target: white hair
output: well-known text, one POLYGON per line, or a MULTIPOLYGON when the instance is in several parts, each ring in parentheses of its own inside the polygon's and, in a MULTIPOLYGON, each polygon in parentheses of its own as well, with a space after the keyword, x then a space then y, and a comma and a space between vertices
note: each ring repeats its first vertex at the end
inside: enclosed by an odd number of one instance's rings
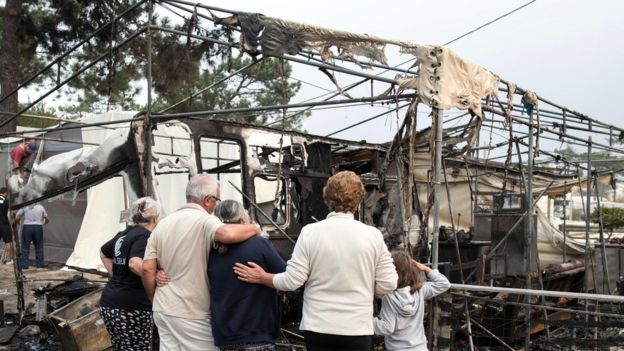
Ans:
POLYGON ((243 220, 248 218, 248 214, 243 205, 239 201, 231 200, 223 200, 217 205, 215 209, 214 214, 218 217, 225 223, 241 223, 243 220))
POLYGON ((144 197, 135 201, 132 206, 130 212, 130 220, 132 223, 137 225, 142 224, 146 224, 152 222, 156 222, 160 219, 161 213, 161 208, 160 204, 150 197, 144 197))
POLYGON ((187 202, 200 203, 206 197, 211 195, 216 196, 219 185, 218 181, 211 176, 203 174, 197 175, 191 178, 186 188, 186 198, 187 202))

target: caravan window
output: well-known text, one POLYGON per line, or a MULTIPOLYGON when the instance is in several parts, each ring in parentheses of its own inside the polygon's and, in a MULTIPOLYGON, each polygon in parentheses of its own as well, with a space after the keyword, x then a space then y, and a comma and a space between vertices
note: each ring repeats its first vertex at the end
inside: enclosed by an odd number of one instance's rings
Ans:
MULTIPOLYGON (((261 174, 254 177, 255 202, 258 206, 266 215, 270 216, 273 221, 280 226, 287 225, 288 213, 287 206, 289 199, 289 193, 283 189, 287 189, 284 178, 280 176, 279 181, 276 175, 271 175, 261 174)), ((263 214, 256 210, 254 217, 259 224, 272 224, 263 214)))
POLYGON ((153 132, 154 142, 152 151, 156 157, 156 165, 155 174, 160 202, 163 207, 164 213, 172 213, 186 202, 184 193, 191 171, 195 166, 195 159, 192 140, 188 128, 184 123, 174 122, 159 125, 157 130, 153 132))
POLYGON ((243 197, 231 184, 242 190, 242 175, 241 160, 242 156, 240 144, 235 141, 226 139, 206 137, 200 137, 200 149, 201 165, 203 173, 211 174, 219 180, 221 187, 221 198, 235 200, 243 202, 243 197))

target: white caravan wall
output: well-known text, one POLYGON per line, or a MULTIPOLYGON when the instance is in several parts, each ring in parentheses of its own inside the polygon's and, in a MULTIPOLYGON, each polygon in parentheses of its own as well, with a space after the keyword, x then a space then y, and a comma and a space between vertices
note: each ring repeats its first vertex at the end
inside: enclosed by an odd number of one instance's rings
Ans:
MULTIPOLYGON (((87 207, 72 255, 67 260, 66 265, 105 271, 100 259, 100 247, 107 241, 126 226, 120 219, 121 212, 126 209, 123 181, 121 177, 114 177, 87 190, 87 207)), ((114 125, 109 128, 91 127, 82 129, 82 142, 101 144, 107 137, 120 128, 130 129, 128 124, 114 125)), ((133 112, 111 112, 81 120, 87 123, 105 122, 131 118, 136 114, 133 112)))

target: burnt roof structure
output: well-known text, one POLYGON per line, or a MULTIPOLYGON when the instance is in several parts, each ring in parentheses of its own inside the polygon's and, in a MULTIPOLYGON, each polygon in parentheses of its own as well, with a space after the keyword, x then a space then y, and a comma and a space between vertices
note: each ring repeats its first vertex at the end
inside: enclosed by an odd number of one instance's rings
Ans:
MULTIPOLYGON (((153 196, 152 149, 152 130, 173 121, 185 121, 195 131, 207 131, 201 123, 235 113, 257 113, 263 111, 283 111, 282 118, 272 122, 273 126, 304 111, 324 107, 347 108, 355 103, 385 104, 392 106, 386 112, 358 121, 354 125, 379 117, 396 114, 401 122, 396 136, 386 144, 375 145, 288 132, 293 138, 301 137, 301 145, 319 145, 319 155, 326 149, 334 165, 347 161, 350 167, 360 167, 358 151, 375 160, 361 167, 363 178, 373 168, 377 171, 379 192, 390 192, 385 180, 390 176, 398 184, 399 230, 407 237, 413 213, 418 213, 420 229, 431 241, 431 264, 438 266, 438 248, 442 214, 442 188, 461 178, 470 185, 492 172, 501 175, 500 192, 522 194, 526 207, 516 226, 526 217, 524 271, 530 288, 537 247, 537 235, 534 221, 535 203, 540 196, 565 193, 570 186, 585 184, 588 210, 593 184, 606 175, 596 171, 591 159, 592 151, 604 151, 617 155, 624 155, 624 150, 615 145, 624 141, 624 128, 607 124, 542 97, 538 93, 505 80, 498 74, 465 60, 447 47, 414 43, 334 30, 270 17, 260 14, 235 11, 179 0, 158 1, 141 1, 114 19, 121 23, 129 10, 143 9, 147 15, 143 26, 133 33, 121 38, 95 61, 85 63, 67 78, 0 123, 5 124, 21 115, 101 60, 105 59, 138 37, 148 38, 146 47, 148 63, 145 76, 147 88, 147 110, 133 118, 121 121, 59 126, 55 130, 104 126, 133 122, 133 129, 126 144, 118 144, 118 157, 108 163, 97 166, 108 170, 81 183, 74 179, 50 192, 42 191, 15 204, 15 208, 75 189, 83 189, 98 183, 132 164, 136 177, 144 177, 144 181, 137 181, 137 193, 153 196), (253 58, 253 65, 268 57, 283 59, 293 64, 315 67, 335 85, 335 92, 310 101, 280 105, 192 112, 169 113, 169 109, 153 111, 152 66, 150 36, 155 30, 176 34, 182 38, 205 41, 253 58), (181 16, 188 25, 187 32, 156 25, 151 19, 155 9, 181 16), (397 68, 397 64, 388 61, 385 51, 388 46, 397 47, 399 51, 412 57, 414 64, 408 69, 397 68), (587 162, 566 159, 557 150, 563 143, 587 149, 587 162), (225 28, 230 40, 223 41, 204 34, 215 28, 225 28), (360 78, 358 82, 343 87, 336 78, 336 72, 360 78), (362 96, 354 94, 369 85, 372 93, 362 96), (431 116, 425 121, 416 114, 419 110, 431 116), (138 159, 123 158, 133 152, 137 151, 138 159), (482 170, 474 174, 471 169, 482 170)), ((91 36, 22 83, 18 89, 23 89, 90 40, 91 36)), ((247 127, 229 122, 220 125, 212 120, 209 124, 227 136, 247 127)), ((448 189, 444 203, 449 206, 446 224, 459 228, 464 227, 453 211, 448 189)), ((305 151, 291 148, 289 154, 294 166, 302 167, 305 151)), ((590 265, 589 219, 586 220, 585 267, 590 265)), ((189 96, 187 101, 209 89, 218 88, 219 81, 189 96)), ((283 135, 286 131, 265 127, 248 127, 283 135)), ((589 275, 587 270, 584 277, 584 292, 589 290, 589 275)), ((235 78, 245 67, 225 78, 235 78)), ((282 176, 281 157, 277 175, 282 176)), ((480 190, 471 188, 472 194, 478 195, 480 190)), ((6 133, 1 136, 19 135, 23 133, 6 133)), ((200 170, 202 160, 197 157, 200 170)), ((507 239, 507 234, 496 247, 507 239)))

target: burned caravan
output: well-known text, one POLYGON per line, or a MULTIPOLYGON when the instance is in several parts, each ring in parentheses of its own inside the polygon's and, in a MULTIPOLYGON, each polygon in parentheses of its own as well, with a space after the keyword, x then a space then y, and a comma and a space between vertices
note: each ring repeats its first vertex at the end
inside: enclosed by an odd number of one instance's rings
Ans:
MULTIPOLYGON (((27 183, 22 186, 14 179, 9 182, 13 209, 66 193, 75 194, 119 175, 123 176, 123 188, 116 191, 126 204, 139 197, 149 195, 158 199, 171 211, 184 201, 184 186, 192 174, 211 174, 221 182, 222 197, 241 200, 249 209, 254 220, 263 226, 283 256, 288 259, 301 226, 325 218, 327 211, 323 201, 322 190, 327 178, 337 171, 352 170, 361 176, 367 190, 367 197, 358 214, 360 220, 378 227, 386 234, 390 246, 403 245, 402 230, 396 210, 390 203, 399 203, 399 193, 392 187, 396 182, 396 167, 384 165, 388 146, 314 136, 302 133, 216 120, 184 118, 163 121, 151 128, 144 128, 143 119, 139 115, 129 128, 120 128, 110 133, 108 138, 97 148, 86 147, 50 157, 34 167, 27 183), (383 166, 385 170, 382 190, 379 175, 383 166)), ((111 221, 118 221, 120 213, 110 214, 111 221)))
MULTIPOLYGON (((188 127, 197 172, 213 175, 221 182, 222 197, 239 199, 249 208, 252 218, 271 234, 271 238, 283 257, 290 257, 294 241, 304 225, 325 218, 328 212, 323 200, 322 191, 327 178, 337 171, 352 170, 361 176, 370 197, 379 191, 379 173, 387 148, 380 145, 326 138, 300 133, 222 121, 189 119, 182 122, 188 127)), ((369 206, 362 206, 358 214, 360 220, 381 228, 394 227, 386 215, 381 215, 389 209, 380 207, 377 200, 369 206)), ((154 176, 159 177, 168 171, 154 171, 154 176)), ((386 229, 387 234, 396 234, 390 229, 386 229)), ((158 151, 153 154, 158 157, 158 151)))

